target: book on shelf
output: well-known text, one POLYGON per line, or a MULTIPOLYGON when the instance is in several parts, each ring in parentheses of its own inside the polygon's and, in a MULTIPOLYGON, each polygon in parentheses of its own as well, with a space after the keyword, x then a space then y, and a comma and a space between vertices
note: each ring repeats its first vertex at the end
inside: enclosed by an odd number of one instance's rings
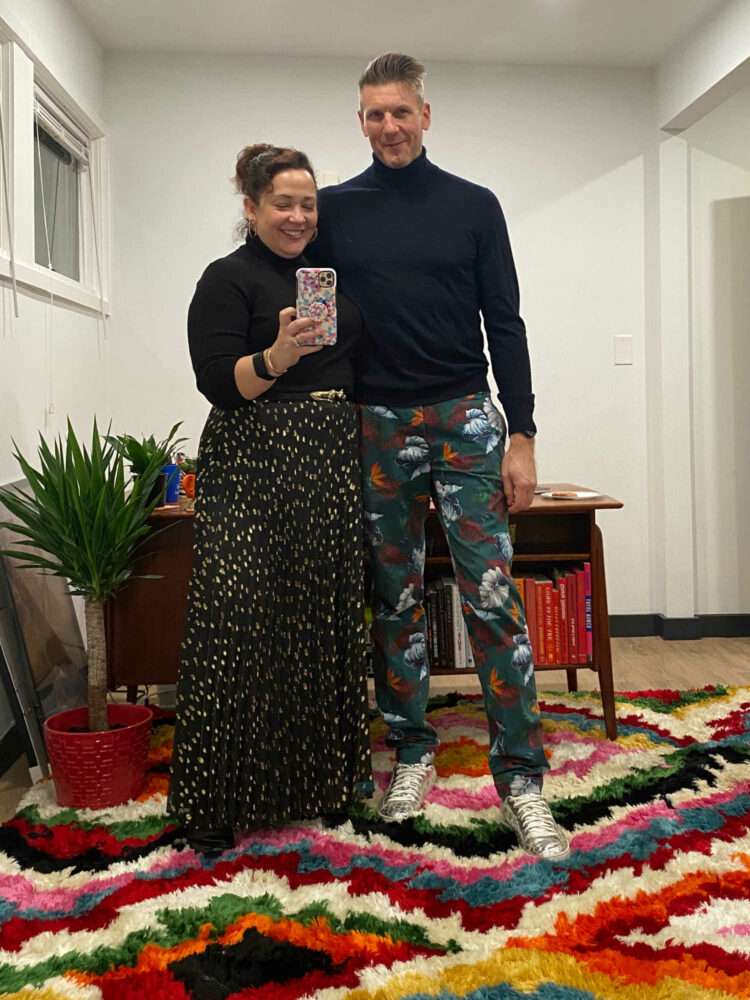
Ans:
POLYGON ((547 663, 546 656, 545 619, 544 605, 543 578, 534 576, 533 582, 536 598, 536 624, 539 664, 547 663))
POLYGON ((460 670, 466 670, 467 666, 465 646, 465 628, 461 598, 457 582, 454 577, 445 577, 444 582, 444 587, 449 615, 449 624, 451 639, 453 669, 460 670))
POLYGON ((551 566, 548 572, 539 572, 523 577, 523 587, 526 621, 535 664, 553 666, 589 662, 593 654, 593 640, 591 606, 590 563, 562 566, 551 566))
POLYGON ((552 572, 555 590, 557 595, 556 600, 556 608, 557 620, 556 627, 559 631, 559 659, 555 661, 562 664, 571 662, 569 658, 569 638, 568 634, 569 626, 567 582, 567 573, 559 567, 555 567, 552 572))
POLYGON ((526 625, 532 650, 532 658, 534 663, 541 662, 539 658, 539 639, 537 621, 536 598, 536 589, 532 578, 526 577, 524 580, 524 605, 526 625))
MULTIPOLYGON (((550 565, 548 572, 527 573, 513 578, 523 602, 526 624, 532 649, 533 661, 536 665, 561 666, 568 664, 585 664, 593 659, 593 631, 590 563, 550 565)), ((426 652, 431 668, 461 671, 475 669, 473 648, 464 616, 461 595, 454 577, 442 576, 425 583, 425 612, 426 652)))
POLYGON ((457 582, 453 577, 442 576, 426 583, 424 608, 425 614, 426 651, 431 669, 475 670, 473 653, 463 613, 462 601, 457 582))
POLYGON ((437 590, 433 581, 426 584, 425 595, 425 608, 427 643, 427 657, 431 668, 438 668, 440 660, 439 645, 439 631, 437 590))
POLYGON ((430 669, 441 669, 442 645, 440 603, 436 582, 432 581, 426 585, 425 602, 426 630, 429 642, 428 657, 430 669))
MULTIPOLYGON (((539 580, 542 594, 542 612, 544 624, 544 658, 546 663, 555 665, 555 602, 553 594, 552 581, 548 576, 540 576, 539 580)), ((540 595, 537 590, 537 597, 540 595)))
POLYGON ((553 580, 552 601, 552 607, 554 638, 554 663, 558 664, 562 663, 561 617, 560 596, 558 586, 553 580))
POLYGON ((465 620, 464 621, 465 647, 466 653, 466 670, 476 670, 476 664, 474 658, 472 642, 465 620))
POLYGON ((444 604, 445 632, 445 643, 446 647, 445 651, 446 669, 456 669, 454 635, 455 637, 454 612, 450 582, 450 578, 443 576, 441 593, 444 604))
POLYGON ((436 578, 434 582, 437 598, 436 620, 438 632, 438 667, 441 669, 447 669, 448 665, 447 652, 447 617, 445 607, 444 583, 442 578, 436 578))
POLYGON ((570 571, 566 575, 565 579, 566 583, 566 589, 568 637, 568 663, 578 663, 578 635, 577 612, 576 581, 575 573, 570 571))
POLYGON ((586 624, 585 577, 583 567, 575 569, 576 581, 577 609, 578 639, 578 663, 587 663, 586 624))
POLYGON ((591 568, 589 562, 584 562, 584 586, 586 641, 586 654, 589 661, 593 658, 593 630, 592 607, 591 582, 591 568))

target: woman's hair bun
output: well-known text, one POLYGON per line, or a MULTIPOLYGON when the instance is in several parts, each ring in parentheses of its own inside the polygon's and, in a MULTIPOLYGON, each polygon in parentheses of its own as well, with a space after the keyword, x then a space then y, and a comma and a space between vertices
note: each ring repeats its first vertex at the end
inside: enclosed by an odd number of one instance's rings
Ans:
POLYGON ((245 147, 240 153, 238 157, 238 162, 241 160, 246 163, 250 162, 259 156, 265 153, 271 152, 277 148, 271 144, 267 143, 256 143, 245 147))

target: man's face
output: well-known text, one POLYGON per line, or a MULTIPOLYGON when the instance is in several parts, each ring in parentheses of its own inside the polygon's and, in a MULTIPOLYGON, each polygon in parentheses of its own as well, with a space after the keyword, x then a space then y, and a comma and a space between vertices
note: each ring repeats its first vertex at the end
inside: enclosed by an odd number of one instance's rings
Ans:
POLYGON ((418 96, 408 84, 393 82, 377 85, 366 85, 361 89, 359 117, 363 134, 368 138, 375 156, 385 165, 391 168, 401 168, 407 166, 421 154, 423 131, 428 129, 430 124, 430 107, 428 103, 422 103, 418 96))

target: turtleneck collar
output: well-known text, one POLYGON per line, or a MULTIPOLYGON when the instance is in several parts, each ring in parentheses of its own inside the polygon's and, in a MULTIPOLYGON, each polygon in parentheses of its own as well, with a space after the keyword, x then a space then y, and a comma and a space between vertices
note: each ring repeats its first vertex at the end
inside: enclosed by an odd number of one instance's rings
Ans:
POLYGON ((419 156, 406 166, 401 168, 391 168, 383 164, 373 153, 373 163, 372 168, 375 179, 384 187, 401 188, 421 186, 430 182, 439 169, 426 158, 426 147, 423 147, 419 156))
POLYGON ((287 258, 276 254, 265 245, 259 237, 252 237, 248 234, 245 241, 245 245, 248 251, 255 256, 269 263, 279 271, 283 272, 288 270, 295 269, 301 266, 306 266, 306 260, 302 254, 298 255, 293 258, 287 258))

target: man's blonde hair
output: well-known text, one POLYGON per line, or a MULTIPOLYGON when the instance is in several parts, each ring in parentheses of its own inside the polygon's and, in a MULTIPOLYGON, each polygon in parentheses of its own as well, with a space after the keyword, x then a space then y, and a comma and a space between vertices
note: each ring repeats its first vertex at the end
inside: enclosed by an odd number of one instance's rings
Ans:
POLYGON ((404 83, 413 89, 420 102, 424 104, 424 86, 423 82, 426 71, 424 65, 412 57, 401 53, 385 53, 372 60, 366 68, 359 81, 359 89, 360 95, 364 86, 371 85, 379 85, 387 83, 404 83))

